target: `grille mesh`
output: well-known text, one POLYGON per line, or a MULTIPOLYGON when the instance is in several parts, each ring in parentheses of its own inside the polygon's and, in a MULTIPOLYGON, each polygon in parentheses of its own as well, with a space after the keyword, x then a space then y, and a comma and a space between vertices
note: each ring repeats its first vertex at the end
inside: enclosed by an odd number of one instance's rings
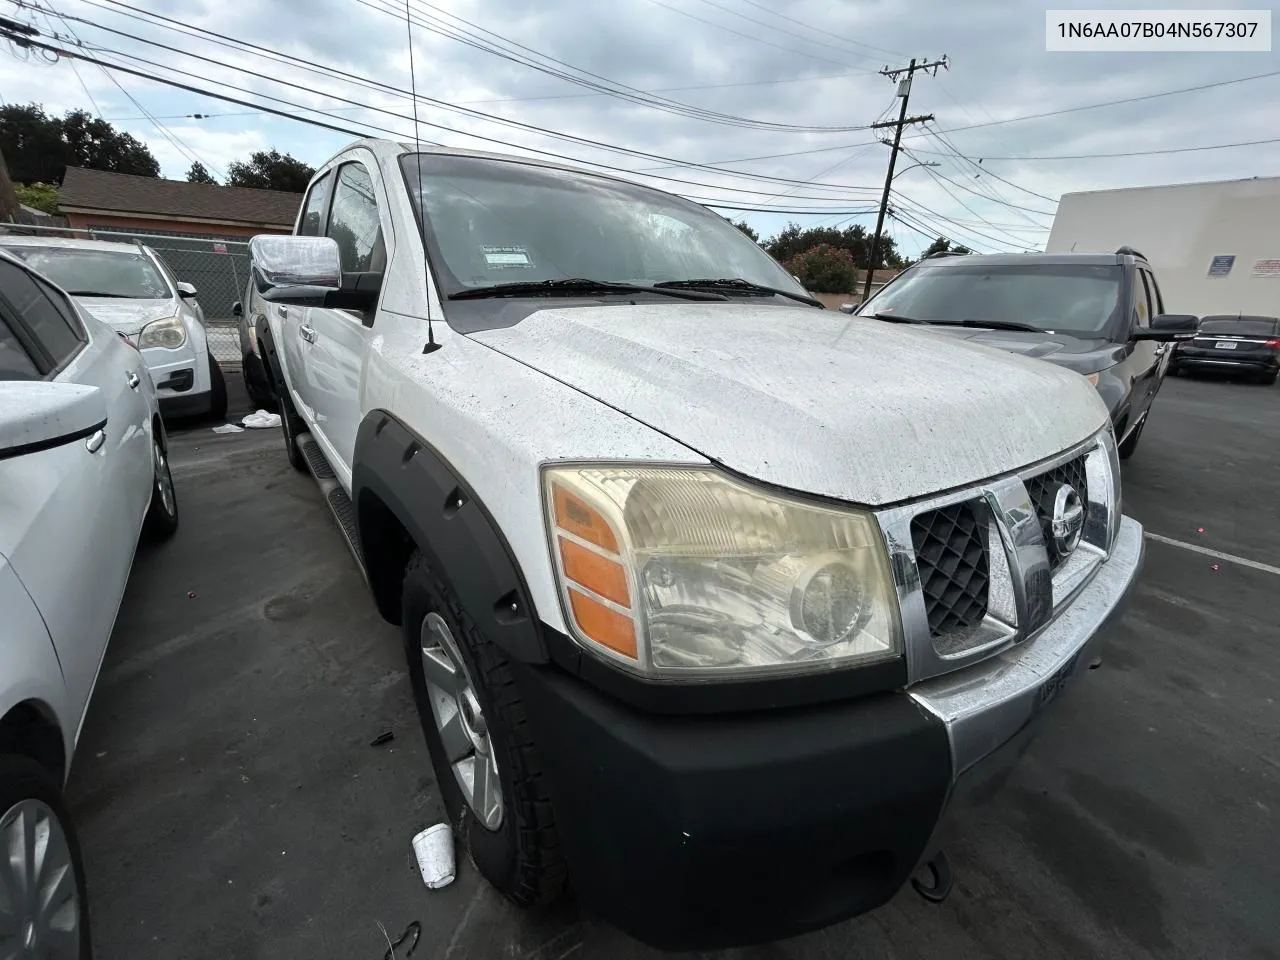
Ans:
POLYGON ((1074 488, 1080 497, 1087 518, 1088 508, 1086 456, 1082 455, 1026 481, 1026 488, 1037 515, 1048 554, 1051 571, 1057 569, 1068 557, 1059 555, 1053 546, 1051 530, 1053 503, 1050 486, 1055 483, 1065 483, 1074 488))
POLYGON ((987 611, 990 581, 987 552, 987 531, 970 503, 961 503, 917 515, 912 521, 911 532, 931 636, 935 638, 973 629, 981 624, 987 611))

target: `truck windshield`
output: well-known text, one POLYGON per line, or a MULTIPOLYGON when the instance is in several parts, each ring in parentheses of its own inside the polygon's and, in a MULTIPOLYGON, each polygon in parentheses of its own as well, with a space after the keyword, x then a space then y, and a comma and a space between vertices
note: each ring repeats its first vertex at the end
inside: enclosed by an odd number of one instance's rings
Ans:
POLYGON ((425 224, 425 241, 434 270, 446 296, 476 287, 575 278, 650 286, 672 281, 742 279, 751 284, 804 294, 803 288, 775 261, 725 218, 686 200, 634 184, 595 175, 510 161, 423 153, 405 155, 401 161, 408 192, 425 224))
POLYGON ((164 299, 174 296, 156 267, 144 253, 127 250, 119 252, 99 249, 25 245, 16 245, 6 248, 73 296, 104 297, 135 299, 164 299))
POLYGON ((1121 310, 1123 266, 1117 265, 1055 264, 1030 262, 1017 264, 973 264, 922 265, 902 276, 864 303, 857 315, 898 314, 921 321, 989 321, 1024 324, 1041 330, 1098 337, 1121 310))

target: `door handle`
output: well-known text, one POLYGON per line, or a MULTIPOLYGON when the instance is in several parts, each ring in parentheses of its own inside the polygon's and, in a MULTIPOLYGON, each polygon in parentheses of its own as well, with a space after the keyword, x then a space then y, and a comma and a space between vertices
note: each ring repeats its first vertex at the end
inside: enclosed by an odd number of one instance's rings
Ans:
POLYGON ((311 326, 303 323, 299 328, 299 335, 305 340, 310 343, 315 343, 316 335, 315 329, 311 326))
POLYGON ((105 434, 103 430, 99 429, 86 440, 86 448, 91 453, 97 452, 102 446, 105 440, 105 434))
POLYGON ((126 378, 129 388, 137 390, 140 384, 140 379, 136 373, 137 372, 129 371, 126 378))

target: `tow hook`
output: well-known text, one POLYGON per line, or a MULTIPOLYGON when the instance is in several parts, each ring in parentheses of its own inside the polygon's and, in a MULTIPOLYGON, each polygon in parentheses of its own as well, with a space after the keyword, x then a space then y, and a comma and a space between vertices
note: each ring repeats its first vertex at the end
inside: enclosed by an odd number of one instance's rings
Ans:
POLYGON ((941 903, 948 897, 953 887, 953 878, 948 859, 944 851, 938 851, 932 858, 923 863, 911 879, 911 885, 920 896, 931 903, 941 903))

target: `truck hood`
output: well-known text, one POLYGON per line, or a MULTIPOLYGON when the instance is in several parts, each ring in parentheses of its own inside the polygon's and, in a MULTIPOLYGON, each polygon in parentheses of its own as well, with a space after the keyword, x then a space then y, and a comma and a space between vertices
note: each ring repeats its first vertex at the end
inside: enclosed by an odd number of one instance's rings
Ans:
POLYGON ((1107 411, 1088 382, 1074 373, 976 344, 910 328, 801 307, 644 303, 625 306, 588 306, 538 311, 512 327, 475 332, 471 338, 625 413, 736 472, 789 489, 877 506, 928 495, 1024 467, 1086 439, 1107 422, 1107 411))
POLYGON ((1107 368, 1123 359, 1124 351, 1122 346, 1105 339, 1084 339, 1061 333, 984 330, 963 327, 919 325, 921 329, 946 337, 964 340, 1024 356, 1045 360, 1081 374, 1095 373, 1107 368))
POLYGON ((178 315, 181 308, 175 299, 150 299, 136 300, 95 297, 76 297, 77 302, 93 316, 119 332, 129 336, 136 336, 146 324, 155 320, 178 315))

